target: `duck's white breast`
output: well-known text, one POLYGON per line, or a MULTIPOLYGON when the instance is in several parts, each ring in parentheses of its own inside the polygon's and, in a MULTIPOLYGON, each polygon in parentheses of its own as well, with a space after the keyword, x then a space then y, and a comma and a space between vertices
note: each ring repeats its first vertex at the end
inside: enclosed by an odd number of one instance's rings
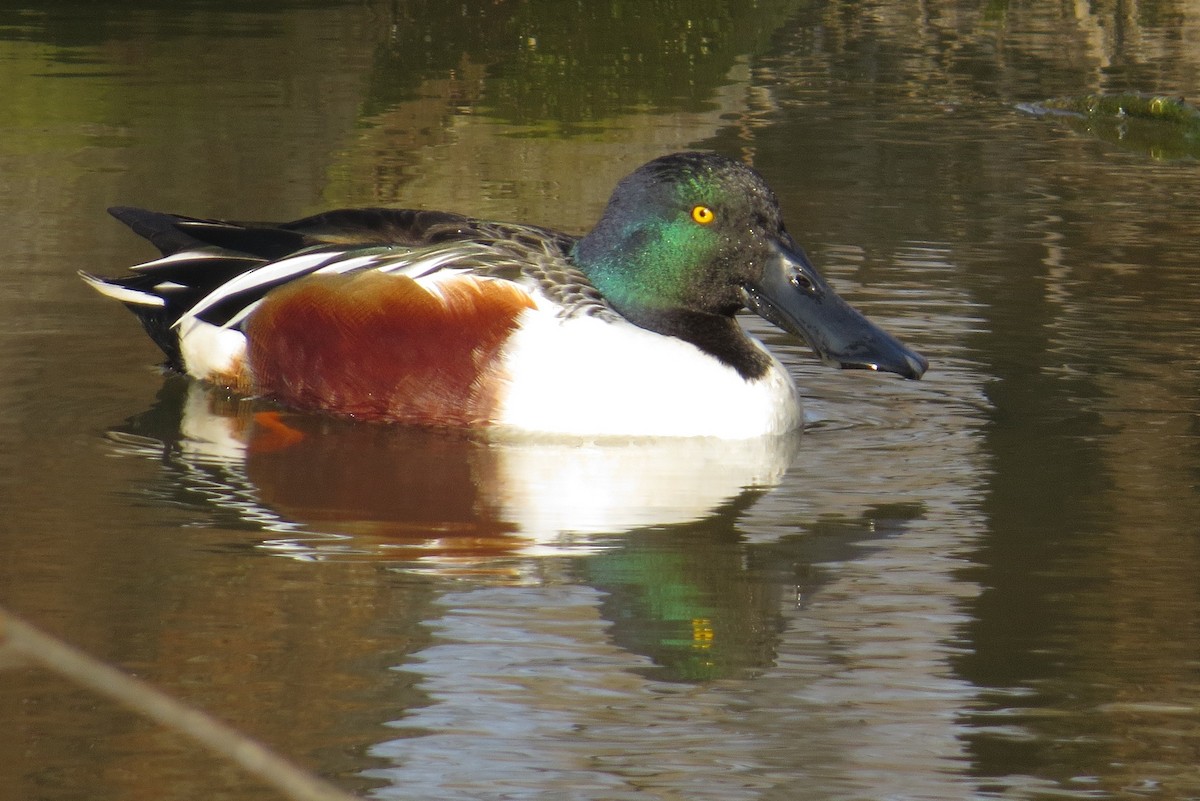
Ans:
POLYGON ((736 371, 683 340, 656 334, 628 323, 583 316, 562 318, 546 307, 524 311, 502 357, 507 384, 494 423, 501 428, 525 432, 593 437, 674 436, 740 439, 786 433, 802 426, 799 394, 783 366, 758 341, 754 342, 771 358, 771 368, 763 378, 747 382, 736 371))

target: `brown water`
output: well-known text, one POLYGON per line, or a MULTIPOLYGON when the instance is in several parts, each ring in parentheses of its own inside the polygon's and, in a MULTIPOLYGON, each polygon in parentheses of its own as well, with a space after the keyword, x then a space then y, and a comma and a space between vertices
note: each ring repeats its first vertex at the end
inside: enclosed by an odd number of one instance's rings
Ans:
MULTIPOLYGON (((0 605, 230 722, 350 790, 383 799, 727 799, 1200 798, 1200 427, 1199 167, 1187 144, 1167 146, 1128 121, 1088 125, 1021 115, 1015 103, 1094 91, 1196 92, 1200 66, 1200 3, 1185 1, 1083 4, 819 2, 401 3, 332 3, 53 3, 0 9, 0 508, 0 605), (920 384, 821 368, 800 345, 750 319, 804 387, 810 430, 791 449, 490 444, 474 438, 300 419, 306 438, 290 448, 248 421, 247 407, 154 371, 157 355, 130 317, 79 283, 76 268, 114 274, 150 251, 102 211, 115 203, 242 219, 290 218, 341 205, 419 205, 586 230, 617 178, 650 156, 697 146, 751 159, 779 192, 791 230, 848 298, 928 355, 935 366, 920 384)), ((0 799, 270 798, 271 793, 158 728, 32 667, 0 672, 0 799)))

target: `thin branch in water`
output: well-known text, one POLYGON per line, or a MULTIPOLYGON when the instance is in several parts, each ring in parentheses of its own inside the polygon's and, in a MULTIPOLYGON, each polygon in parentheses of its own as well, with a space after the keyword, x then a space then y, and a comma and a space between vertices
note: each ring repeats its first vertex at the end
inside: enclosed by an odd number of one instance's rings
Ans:
POLYGON ((129 676, 32 626, 0 608, 0 668, 23 661, 37 664, 194 740, 221 758, 233 762, 294 801, 361 801, 348 794, 277 755, 261 744, 201 711, 188 706, 144 682, 129 676))

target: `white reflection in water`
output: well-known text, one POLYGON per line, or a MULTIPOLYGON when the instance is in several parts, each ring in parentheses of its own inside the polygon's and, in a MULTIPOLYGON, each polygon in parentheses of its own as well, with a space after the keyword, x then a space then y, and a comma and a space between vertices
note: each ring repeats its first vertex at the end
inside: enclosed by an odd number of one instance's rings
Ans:
POLYGON ((414 516, 423 522, 422 536, 431 540, 448 527, 503 531, 514 539, 509 555, 534 556, 587 548, 587 536, 655 525, 676 525, 704 519, 737 497, 777 486, 800 448, 801 435, 737 441, 680 438, 612 440, 489 439, 334 421, 316 416, 264 410, 252 401, 231 401, 197 383, 184 384, 177 435, 159 432, 151 436, 137 423, 109 435, 123 452, 157 457, 166 448, 180 480, 212 506, 271 532, 295 535, 287 540, 272 536, 268 545, 289 555, 316 558, 347 554, 345 537, 373 524, 382 535, 389 524, 412 527, 414 516), (314 472, 338 477, 306 488, 299 499, 291 480, 314 472), (439 476, 429 486, 412 484, 415 468, 439 476), (406 507, 380 505, 396 494, 410 494, 406 507))

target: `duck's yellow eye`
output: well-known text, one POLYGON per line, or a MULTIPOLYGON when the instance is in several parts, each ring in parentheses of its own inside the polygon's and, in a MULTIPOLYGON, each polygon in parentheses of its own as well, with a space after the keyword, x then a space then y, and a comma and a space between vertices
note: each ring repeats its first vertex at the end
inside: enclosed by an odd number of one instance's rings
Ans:
POLYGON ((693 221, 701 225, 710 225, 715 219, 715 214, 712 209, 704 205, 696 205, 691 212, 691 217, 693 221))

